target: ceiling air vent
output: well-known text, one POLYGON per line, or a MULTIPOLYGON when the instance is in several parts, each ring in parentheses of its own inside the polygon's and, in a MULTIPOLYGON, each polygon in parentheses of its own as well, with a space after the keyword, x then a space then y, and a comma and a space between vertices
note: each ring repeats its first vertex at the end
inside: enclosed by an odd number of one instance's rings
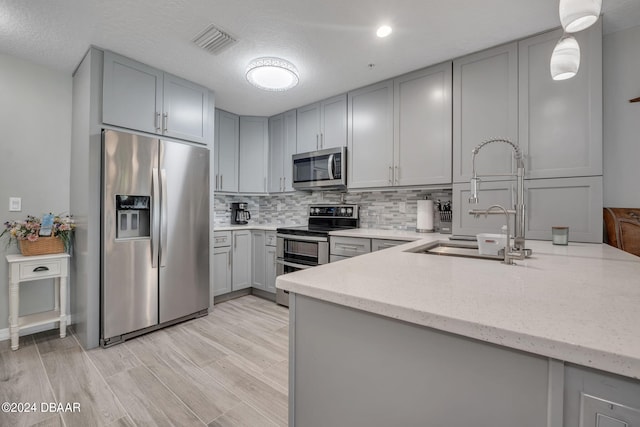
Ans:
POLYGON ((226 48, 237 42, 232 36, 218 28, 212 24, 194 38, 193 41, 196 45, 213 54, 218 54, 226 48))

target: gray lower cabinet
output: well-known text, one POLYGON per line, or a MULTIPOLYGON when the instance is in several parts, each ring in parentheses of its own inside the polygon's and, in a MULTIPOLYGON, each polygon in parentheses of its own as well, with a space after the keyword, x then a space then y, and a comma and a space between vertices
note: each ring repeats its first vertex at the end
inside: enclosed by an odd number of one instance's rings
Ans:
POLYGON ((205 144, 208 143, 209 92, 206 88, 109 51, 104 51, 103 103, 103 122, 113 125, 205 144))
POLYGON ((519 41, 519 143, 526 155, 527 178, 548 178, 602 175, 602 20, 586 30, 575 34, 580 47, 580 67, 576 76, 568 80, 554 81, 549 73, 549 59, 557 42, 563 34, 561 29, 519 41))
POLYGON ((213 272, 214 288, 213 295, 216 296, 231 292, 232 284, 232 257, 231 240, 232 242, 231 232, 214 232, 214 241, 213 272))
POLYGON ((232 291, 248 288, 252 286, 252 244, 251 231, 248 230, 232 231, 232 248, 233 252, 232 267, 232 291))
MULTIPOLYGON (((470 182, 472 168, 472 149, 482 141, 498 137, 506 138, 517 143, 518 133, 518 48, 517 41, 466 56, 453 61, 453 182, 458 183, 470 182)), ((493 144, 484 148, 476 163, 477 170, 481 173, 510 173, 512 169, 512 149, 505 144, 493 144)), ((493 177, 486 180, 509 179, 502 177, 493 177)))
POLYGON ((265 253, 265 246, 266 242, 265 235, 265 231, 261 230, 251 230, 252 252, 252 286, 262 290, 266 290, 266 276, 265 253))
POLYGON ((266 239, 264 256, 265 270, 265 291, 275 293, 276 291, 275 283, 276 277, 276 261, 277 257, 276 244, 276 232, 266 231, 266 239))
POLYGON ((563 427, 640 427, 640 383, 631 379, 572 365, 565 365, 564 419, 563 427))
POLYGON ((367 238, 359 238, 335 236, 330 236, 330 255, 334 256, 353 257, 371 252, 371 239, 367 238))
POLYGON ((239 180, 239 192, 244 193, 267 193, 268 148, 268 118, 264 117, 241 116, 239 120, 239 143, 240 147, 239 180))
POLYGON ((238 189, 239 163, 239 116, 225 111, 216 109, 215 112, 215 136, 214 141, 215 191, 237 193, 238 189))
MULTIPOLYGON (((569 226, 569 241, 581 242, 602 243, 602 176, 587 177, 525 180, 526 239, 551 240, 551 226, 569 226)), ((471 209, 485 209, 492 205, 497 204, 512 210, 515 205, 515 189, 516 185, 514 181, 496 181, 494 182, 480 182, 479 203, 473 205, 469 203, 470 187, 468 183, 453 185, 453 201, 454 207, 453 234, 464 235, 475 235, 479 233, 499 233, 506 220, 502 215, 481 216, 477 218, 467 213, 471 209)), ((513 231, 514 224, 513 215, 510 222, 513 231)))
POLYGON ((408 242, 405 241, 398 240, 380 239, 371 239, 371 251, 373 252, 386 249, 397 246, 408 242))

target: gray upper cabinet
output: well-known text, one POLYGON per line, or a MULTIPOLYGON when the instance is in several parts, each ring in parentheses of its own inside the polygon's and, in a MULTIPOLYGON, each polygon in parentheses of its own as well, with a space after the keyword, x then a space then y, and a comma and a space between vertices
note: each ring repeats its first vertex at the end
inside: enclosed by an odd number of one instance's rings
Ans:
POLYGON ((240 125, 240 155, 239 192, 244 193, 265 193, 267 189, 268 149, 268 118, 264 117, 241 116, 239 121, 240 125))
POLYGON ((578 74, 569 80, 555 81, 550 76, 549 60, 556 44, 563 34, 561 29, 519 41, 519 136, 520 143, 527 155, 527 178, 539 178, 602 175, 602 29, 601 20, 592 27, 575 35, 580 46, 581 58, 578 74))
MULTIPOLYGON (((502 137, 517 143, 518 133, 518 46, 515 42, 456 59, 453 63, 453 183, 470 182, 472 167, 472 149, 481 142, 493 138, 502 137)), ((476 167, 479 174, 507 174, 512 172, 512 154, 509 145, 496 143, 485 147, 477 158, 476 167)), ((510 179, 507 177, 488 177, 483 180, 510 179)), ((546 59, 547 75, 549 61, 546 59)))
POLYGON ((296 152, 296 111, 292 110, 269 119, 269 162, 268 189, 269 193, 276 193, 288 191, 293 191, 292 184, 292 157, 296 152))
POLYGON ((208 89, 106 50, 104 56, 103 101, 103 122, 113 125, 205 144, 208 142, 208 89))
POLYGON ((215 112, 215 142, 214 146, 215 178, 215 191, 228 192, 234 193, 238 192, 239 160, 239 116, 228 112, 216 109, 215 112))
POLYGON ((348 188, 386 187, 393 184, 393 156, 394 152, 393 141, 393 81, 389 80, 348 93, 348 120, 349 124, 348 141, 348 188))
POLYGON ((313 104, 297 109, 297 152, 299 153, 320 150, 320 149, 345 146, 347 143, 347 98, 346 93, 338 96, 313 104))
POLYGON ((395 117, 394 132, 394 185, 416 185, 451 184, 452 130, 452 100, 451 96, 452 76, 451 61, 394 79, 394 113, 395 117))

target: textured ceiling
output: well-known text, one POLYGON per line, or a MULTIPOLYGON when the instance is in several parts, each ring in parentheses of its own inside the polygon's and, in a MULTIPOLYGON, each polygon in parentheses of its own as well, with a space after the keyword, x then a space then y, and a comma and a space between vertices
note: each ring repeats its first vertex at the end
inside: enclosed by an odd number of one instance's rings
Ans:
MULTIPOLYGON (((24 58, 71 74, 90 45, 108 49, 207 86, 216 93, 216 107, 244 115, 271 115, 419 68, 559 26, 557 0, 271 0, 0 0, 0 52, 24 58), (293 90, 283 93, 264 92, 249 85, 244 78, 244 69, 250 60, 260 56, 278 56, 290 60, 298 67, 301 83, 293 90), (218 55, 213 55, 196 47, 190 40, 212 22, 238 39, 237 43, 218 55), (385 39, 375 38, 375 30, 382 22, 393 26, 393 34, 385 39)), ((640 24, 640 0, 604 0, 604 32, 613 32, 640 24)))

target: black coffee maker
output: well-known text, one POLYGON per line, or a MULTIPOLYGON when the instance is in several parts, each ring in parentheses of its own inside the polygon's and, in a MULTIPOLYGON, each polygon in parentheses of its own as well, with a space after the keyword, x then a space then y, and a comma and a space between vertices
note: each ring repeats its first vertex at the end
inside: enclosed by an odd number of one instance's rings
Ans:
POLYGON ((251 214, 248 210, 248 203, 231 203, 231 224, 237 224, 244 225, 248 223, 251 218, 251 214))

